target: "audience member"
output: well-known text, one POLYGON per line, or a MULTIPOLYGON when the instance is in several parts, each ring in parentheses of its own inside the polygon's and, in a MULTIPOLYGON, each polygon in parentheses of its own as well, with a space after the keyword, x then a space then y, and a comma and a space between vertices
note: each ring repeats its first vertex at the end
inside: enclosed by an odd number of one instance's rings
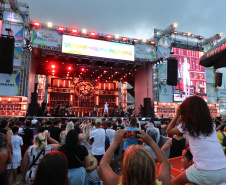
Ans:
POLYGON ((92 148, 90 144, 89 145, 89 141, 91 130, 91 126, 87 125, 85 125, 83 129, 83 133, 81 134, 79 134, 79 140, 81 145, 85 146, 89 154, 90 153, 91 153, 92 148))
POLYGON ((57 150, 59 147, 60 146, 58 142, 52 138, 51 139, 50 134, 47 134, 47 136, 43 133, 41 133, 35 136, 34 145, 30 146, 26 152, 24 156, 23 162, 22 165, 22 183, 27 184, 32 184, 32 182, 34 179, 35 174, 37 169, 37 166, 42 157, 47 153, 53 150, 57 150), (47 145, 47 140, 52 144, 47 145))
POLYGON ((59 150, 60 151, 64 153, 66 155, 68 163, 68 175, 69 181, 71 185, 87 185, 87 174, 85 168, 89 166, 90 165, 90 161, 88 156, 88 152, 85 146, 79 144, 78 133, 76 132, 77 131, 73 129, 69 131, 66 137, 66 140, 65 145, 61 146, 59 150))
POLYGON ((170 169, 169 162, 163 153, 152 139, 151 137, 141 130, 137 130, 140 132, 139 138, 144 142, 150 146, 153 150, 160 164, 159 173, 157 176, 155 175, 156 165, 154 160, 152 156, 144 146, 140 145, 131 145, 125 152, 122 165, 121 176, 119 176, 114 173, 109 165, 111 159, 118 145, 124 141, 124 137, 126 130, 118 130, 115 134, 114 140, 112 144, 105 154, 100 163, 100 175, 102 180, 104 184, 111 185, 136 185, 140 184, 145 185, 152 185, 159 184, 170 185, 170 169))
POLYGON ((0 184, 3 185, 8 185, 8 178, 6 168, 7 164, 11 163, 12 162, 11 153, 11 152, 7 144, 7 139, 5 135, 6 134, 0 133, 0 160, 1 158, 0 163, 0 184))
POLYGON ((193 158, 194 164, 188 168, 185 172, 183 172, 172 181, 173 185, 190 183, 199 184, 210 184, 221 183, 226 182, 226 159, 224 153, 220 144, 218 140, 216 132, 210 113, 210 111, 206 103, 201 97, 196 96, 192 96, 184 100, 178 108, 176 115, 169 125, 167 129, 167 133, 172 135, 184 133, 186 134, 189 140, 189 144, 192 155, 193 153, 193 158), (177 120, 180 124, 176 127, 177 120))
POLYGON ((22 153, 22 157, 23 157, 26 151, 29 147, 30 146, 33 144, 33 131, 29 128, 31 128, 31 122, 29 121, 25 121, 25 128, 21 131, 20 136, 22 137, 23 141, 23 146, 21 148, 22 153))
POLYGON ((59 121, 56 120, 53 122, 54 126, 49 128, 48 130, 50 133, 51 138, 52 138, 60 143, 60 134, 62 130, 59 128, 59 121))
POLYGON ((103 156, 105 152, 105 131, 102 127, 101 129, 101 123, 102 123, 101 119, 97 118, 95 123, 96 123, 95 125, 96 129, 92 131, 91 132, 89 140, 89 142, 92 146, 92 150, 91 152, 98 161, 98 163, 99 163, 103 156))
POLYGON ((61 132, 60 135, 60 144, 63 145, 65 144, 66 136, 70 130, 74 129, 74 123, 73 122, 69 122, 68 124, 67 122, 66 130, 61 132))
POLYGON ((4 119, 1 121, 0 128, 0 133, 1 133, 5 134, 7 139, 7 143, 11 151, 12 154, 13 151, 11 142, 11 138, 12 134, 11 129, 8 129, 9 123, 6 119, 4 119))
POLYGON ((68 179, 67 177, 68 169, 66 156, 61 152, 55 151, 51 151, 53 152, 50 152, 43 157, 39 163, 35 177, 32 185, 69 185, 68 179))
POLYGON ((182 151, 189 145, 188 140, 185 139, 187 138, 184 138, 183 134, 176 134, 175 137, 174 137, 170 139, 162 146, 161 150, 165 153, 167 149, 171 148, 170 149, 170 153, 169 158, 172 158, 177 157, 182 155, 182 151))
POLYGON ((18 136, 19 131, 19 127, 15 125, 15 126, 12 127, 12 132, 13 134, 11 138, 12 147, 13 147, 12 161, 7 167, 7 174, 10 179, 10 173, 12 169, 13 171, 13 185, 16 185, 20 183, 18 182, 16 182, 17 170, 18 167, 20 166, 22 158, 21 155, 21 147, 23 144, 23 142, 22 137, 18 136))

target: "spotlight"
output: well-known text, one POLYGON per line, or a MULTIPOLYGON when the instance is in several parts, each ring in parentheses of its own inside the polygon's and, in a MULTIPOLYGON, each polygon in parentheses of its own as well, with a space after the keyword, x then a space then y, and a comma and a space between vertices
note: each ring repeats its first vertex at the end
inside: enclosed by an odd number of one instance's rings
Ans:
POLYGON ((81 71, 84 72, 85 70, 85 68, 81 68, 81 71))
POLYGON ((40 27, 42 25, 38 22, 34 22, 33 25, 36 27, 40 27))
POLYGON ((127 38, 126 37, 122 37, 122 41, 125 42, 127 41, 127 38))
POLYGON ((52 70, 53 73, 55 73, 55 70, 52 70))
POLYGON ((60 31, 64 31, 64 27, 58 27, 59 32, 60 31))
POLYGON ((186 33, 182 33, 183 37, 184 36, 188 35, 186 33))
POLYGON ((106 39, 112 40, 110 39, 112 39, 112 35, 108 34, 106 35, 106 39))
POLYGON ((151 45, 155 45, 155 41, 151 41, 150 43, 151 45))
POLYGON ((97 34, 94 32, 90 32, 90 37, 96 37, 97 34))
POLYGON ((52 28, 53 27, 53 23, 52 22, 48 22, 47 25, 48 28, 52 28))
POLYGON ((84 34, 84 36, 87 32, 87 30, 86 29, 82 29, 82 34, 84 34))
POLYGON ((194 34, 191 34, 191 37, 194 37, 194 34))
POLYGON ((146 39, 142 39, 142 42, 145 43, 148 41, 146 39))
POLYGON ((198 39, 201 40, 203 39, 203 36, 199 36, 198 39))
POLYGON ((191 36, 191 33, 189 32, 188 31, 187 36, 191 36))
POLYGON ((54 69, 55 67, 55 65, 53 65, 50 67, 54 69))
POLYGON ((78 32, 79 34, 78 29, 73 29, 71 30, 72 34, 78 34, 78 32))
POLYGON ((173 26, 175 29, 178 25, 178 23, 174 23, 173 26))
POLYGON ((68 67, 68 70, 71 70, 72 68, 73 67, 68 67))
POLYGON ((174 31, 175 36, 178 32, 176 31, 174 31))
POLYGON ((135 43, 139 41, 137 39, 133 39, 134 44, 135 43))
POLYGON ((222 31, 219 35, 221 38, 223 35, 222 31))
POLYGON ((117 40, 119 39, 119 35, 117 33, 115 36, 116 41, 117 40))

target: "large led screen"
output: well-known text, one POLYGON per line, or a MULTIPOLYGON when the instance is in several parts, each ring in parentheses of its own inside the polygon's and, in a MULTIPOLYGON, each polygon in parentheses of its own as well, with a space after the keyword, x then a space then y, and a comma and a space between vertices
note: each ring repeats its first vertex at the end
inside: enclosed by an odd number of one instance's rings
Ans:
POLYGON ((63 35, 62 48, 62 52, 65 53, 76 54, 80 55, 93 56, 107 58, 125 60, 134 61, 134 47, 135 46, 126 44, 111 42, 98 40, 73 36, 63 35))
POLYGON ((203 54, 203 52, 184 49, 178 48, 173 48, 174 54, 171 56, 178 60, 178 81, 177 86, 174 86, 174 101, 182 101, 186 98, 193 95, 197 95, 203 97, 204 100, 207 101, 206 82, 205 71, 205 67, 199 65, 200 58, 203 54))

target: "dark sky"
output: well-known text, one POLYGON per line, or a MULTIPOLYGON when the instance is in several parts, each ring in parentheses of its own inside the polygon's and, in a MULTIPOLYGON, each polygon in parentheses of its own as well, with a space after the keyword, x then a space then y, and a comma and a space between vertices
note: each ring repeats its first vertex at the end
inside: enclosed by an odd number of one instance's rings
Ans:
MULTIPOLYGON (((43 23, 52 22, 55 26, 76 27, 79 29, 85 28, 89 31, 95 31, 99 33, 117 35, 140 39, 144 38, 148 39, 152 37, 154 28, 164 29, 175 22, 178 23, 177 31, 190 32, 193 34, 201 35, 207 38, 216 34, 222 32, 226 35, 226 28, 225 24, 226 20, 226 0, 145 0, 66 0, 17 0, 29 4, 30 8, 30 14, 31 20, 43 23)), ((224 75, 223 83, 226 83, 226 75, 224 75)), ((225 67, 224 70, 226 72, 225 67)))

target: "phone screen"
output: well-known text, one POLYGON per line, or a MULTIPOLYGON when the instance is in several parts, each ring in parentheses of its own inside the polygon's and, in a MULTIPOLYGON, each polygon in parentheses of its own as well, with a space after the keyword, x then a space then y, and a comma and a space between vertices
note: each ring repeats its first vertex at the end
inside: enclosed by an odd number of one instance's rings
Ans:
POLYGON ((136 135, 140 133, 137 131, 126 131, 125 135, 123 136, 127 139, 136 139, 139 137, 136 135))

